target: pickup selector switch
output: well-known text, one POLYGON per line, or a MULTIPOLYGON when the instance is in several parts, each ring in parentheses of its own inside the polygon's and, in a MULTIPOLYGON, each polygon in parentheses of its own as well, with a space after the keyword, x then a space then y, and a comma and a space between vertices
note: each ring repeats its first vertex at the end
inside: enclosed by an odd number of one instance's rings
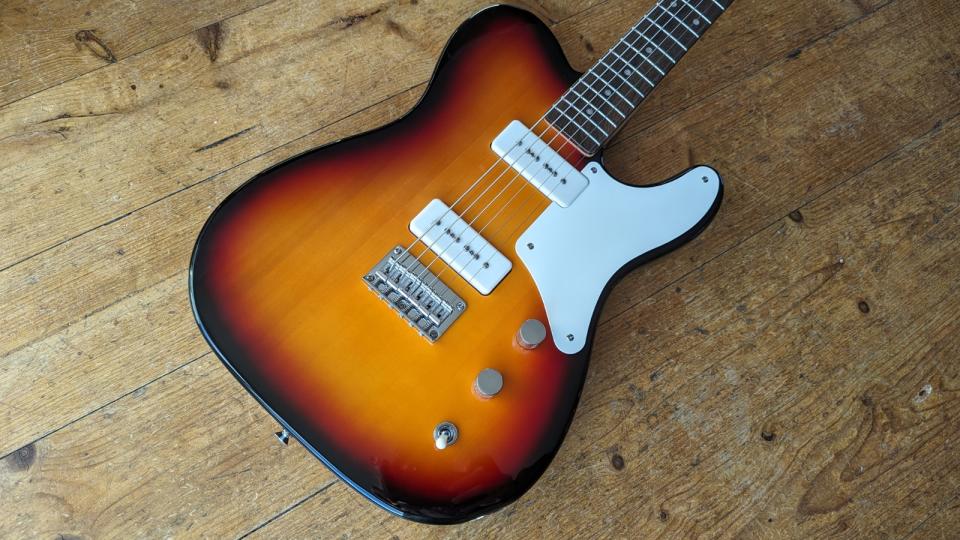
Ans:
POLYGON ((486 368, 479 373, 474 382, 473 389, 478 396, 485 399, 491 398, 499 393, 503 386, 503 378, 500 372, 494 369, 486 368))
POLYGON ((443 450, 455 443, 458 437, 458 432, 457 428, 452 422, 445 421, 438 424, 435 428, 433 434, 436 450, 443 450))

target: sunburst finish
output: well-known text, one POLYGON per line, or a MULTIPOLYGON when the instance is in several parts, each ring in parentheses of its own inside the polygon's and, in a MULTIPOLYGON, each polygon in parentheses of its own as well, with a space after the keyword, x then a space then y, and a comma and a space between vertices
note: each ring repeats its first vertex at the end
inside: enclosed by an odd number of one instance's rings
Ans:
MULTIPOLYGON (((547 321, 535 285, 511 250, 518 233, 547 205, 541 194, 517 182, 494 200, 507 178, 480 198, 466 216, 485 228, 483 235, 516 264, 492 295, 482 296, 440 261, 430 268, 469 305, 465 313, 436 344, 430 345, 367 289, 361 278, 392 246, 410 244, 409 221, 434 197, 451 204, 496 160, 489 143, 513 118, 532 126, 576 78, 552 35, 537 18, 518 9, 501 7, 485 10, 466 23, 449 43, 423 100, 406 117, 379 130, 303 154, 259 175, 225 200, 206 224, 197 243, 191 273, 191 292, 198 323, 218 355, 250 392, 324 462, 359 491, 387 509, 416 520, 452 523, 491 511, 515 499, 538 478, 558 448, 572 416, 586 370, 587 350, 575 356, 562 355, 549 340, 534 350, 518 348, 512 336, 526 318, 547 321), (478 372, 488 367, 501 371, 506 385, 495 399, 478 399, 470 389, 478 372), (433 449, 433 426, 445 419, 459 427, 460 439, 443 452, 433 449)), ((475 188, 457 209, 481 193, 475 188)))

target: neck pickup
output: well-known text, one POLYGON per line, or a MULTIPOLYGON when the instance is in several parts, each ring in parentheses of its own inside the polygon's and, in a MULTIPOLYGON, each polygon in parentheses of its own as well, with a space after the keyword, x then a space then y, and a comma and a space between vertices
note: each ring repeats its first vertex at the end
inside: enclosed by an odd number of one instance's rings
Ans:
POLYGON ((542 193, 557 205, 566 208, 579 196, 588 185, 588 180, 554 149, 519 121, 514 120, 493 141, 492 150, 542 193))

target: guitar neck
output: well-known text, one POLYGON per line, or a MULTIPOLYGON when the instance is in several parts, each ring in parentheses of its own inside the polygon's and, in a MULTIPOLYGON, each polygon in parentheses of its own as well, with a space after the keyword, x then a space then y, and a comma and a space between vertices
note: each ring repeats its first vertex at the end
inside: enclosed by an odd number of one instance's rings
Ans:
POLYGON ((651 10, 590 68, 553 106, 546 115, 546 120, 582 153, 589 156, 594 154, 623 126, 630 115, 659 82, 709 27, 727 8, 734 0, 658 0, 651 10))

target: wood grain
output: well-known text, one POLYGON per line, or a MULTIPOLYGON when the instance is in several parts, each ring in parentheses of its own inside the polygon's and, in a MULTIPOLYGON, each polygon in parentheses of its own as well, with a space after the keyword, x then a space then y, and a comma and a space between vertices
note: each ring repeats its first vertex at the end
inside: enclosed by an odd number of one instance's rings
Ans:
MULTIPOLYGON (((0 66, 0 104, 0 328, 0 490, 4 495, 0 537, 216 536, 309 537, 533 536, 952 537, 958 527, 958 282, 960 182, 952 172, 960 162, 960 47, 953 34, 959 18, 945 1, 917 0, 771 3, 739 0, 643 106, 606 155, 608 165, 628 182, 655 182, 693 163, 710 163, 724 174, 727 195, 716 223, 692 244, 627 276, 605 306, 585 394, 568 440, 543 480, 508 510, 460 527, 435 529, 398 520, 366 503, 299 448, 282 449, 271 440, 272 422, 212 357, 193 325, 186 299, 186 264, 195 234, 212 206, 252 174, 300 151, 395 119, 415 102, 449 33, 482 2, 305 2, 278 0, 189 10, 90 1, 97 25, 85 25, 84 7, 64 4, 0 7, 0 66), (15 46, 50 10, 58 10, 32 52, 15 46), (73 34, 87 28, 108 45, 117 62, 98 57, 90 37, 78 46, 73 34)), ((584 68, 649 7, 650 1, 555 2, 531 6, 551 22, 576 67, 584 68)))
POLYGON ((170 1, 155 0, 132 3, 115 0, 94 0, 82 2, 34 2, 18 0, 5 2, 0 6, 0 104, 5 105, 29 95, 142 52, 177 37, 209 26, 215 28, 219 22, 266 3, 271 0, 218 0, 199 3, 182 0, 170 1))

